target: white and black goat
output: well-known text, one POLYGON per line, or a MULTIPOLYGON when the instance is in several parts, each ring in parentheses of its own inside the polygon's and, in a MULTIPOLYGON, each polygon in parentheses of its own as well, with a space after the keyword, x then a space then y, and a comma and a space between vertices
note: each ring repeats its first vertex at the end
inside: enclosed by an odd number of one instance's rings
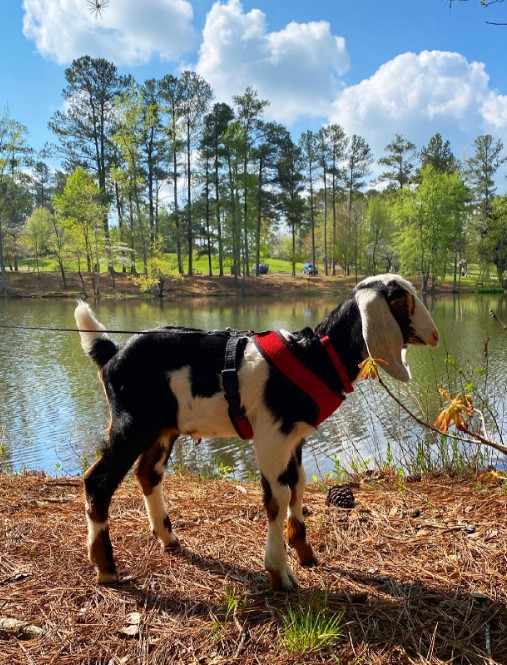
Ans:
MULTIPOLYGON (((84 475, 89 557, 98 570, 98 582, 109 583, 118 580, 109 533, 108 512, 113 493, 133 465, 143 493, 151 528, 166 549, 179 546, 163 501, 162 481, 166 464, 175 440, 182 432, 195 438, 236 436, 231 414, 231 396, 224 393, 224 360, 232 333, 228 331, 207 331, 170 327, 135 335, 118 347, 107 335, 87 304, 80 302, 75 313, 83 349, 98 365, 110 409, 111 419, 102 456, 84 475)), ((251 428, 257 462, 260 471, 269 526, 264 562, 273 589, 289 589, 298 583, 287 562, 283 525, 287 516, 285 539, 294 548, 300 565, 315 565, 317 561, 311 546, 307 541, 302 511, 303 493, 306 481, 301 462, 301 450, 304 439, 320 421, 318 400, 284 375, 252 335, 243 335, 235 346, 236 405, 251 428)), ((369 356, 387 361, 386 372, 399 381, 409 381, 410 373, 405 357, 407 344, 437 346, 439 335, 432 318, 409 282, 393 273, 366 278, 352 290, 341 305, 331 312, 314 330, 307 328, 297 332, 277 331, 278 340, 290 350, 294 363, 317 377, 317 384, 338 396, 337 406, 358 376, 360 363, 369 356)))

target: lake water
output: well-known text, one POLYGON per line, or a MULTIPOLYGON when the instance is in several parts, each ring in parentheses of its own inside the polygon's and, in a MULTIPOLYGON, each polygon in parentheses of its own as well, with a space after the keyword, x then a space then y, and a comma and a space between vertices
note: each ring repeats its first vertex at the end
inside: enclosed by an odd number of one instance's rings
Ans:
MULTIPOLYGON (((108 419, 106 403, 94 366, 80 348, 78 333, 0 329, 0 470, 42 469, 52 474, 78 474, 93 458, 108 419)), ((439 296, 426 302, 442 334, 439 349, 411 348, 407 354, 414 380, 407 387, 393 386, 403 401, 415 408, 419 405, 433 420, 440 409, 437 386, 460 383, 460 375, 445 362, 446 354, 452 354, 467 378, 471 376, 503 429, 504 444, 507 437, 507 333, 487 314, 491 308, 506 321, 507 298, 497 295, 468 295, 459 297, 439 296), (488 369, 487 379, 474 370, 483 362, 486 342, 488 369)), ((92 304, 99 320, 109 329, 138 330, 163 325, 180 325, 208 329, 235 328, 261 330, 275 328, 294 330, 317 323, 339 302, 326 298, 285 298, 281 296, 271 299, 185 301, 177 304, 142 301, 102 301, 92 304)), ((344 462, 382 458, 388 445, 390 455, 397 446, 415 445, 424 435, 416 424, 399 409, 376 383, 362 381, 340 409, 321 426, 305 447, 305 466, 310 477, 332 471, 334 463, 333 456, 338 454, 344 462)), ((175 448, 170 465, 187 468, 197 473, 210 473, 222 464, 222 470, 231 467, 236 478, 256 469, 251 443, 235 439, 201 441, 200 445, 183 437, 175 448)), ((0 325, 34 326, 48 328, 73 328, 75 301, 51 299, 0 300, 0 325)))

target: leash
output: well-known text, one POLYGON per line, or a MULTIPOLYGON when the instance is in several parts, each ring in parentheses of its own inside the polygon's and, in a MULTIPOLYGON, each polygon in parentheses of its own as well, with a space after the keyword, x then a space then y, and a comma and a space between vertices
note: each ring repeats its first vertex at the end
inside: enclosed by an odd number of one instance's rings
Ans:
POLYGON ((162 332, 166 332, 157 330, 149 331, 116 330, 108 329, 99 331, 96 329, 92 330, 84 329, 56 327, 55 328, 49 327, 42 327, 18 325, 8 325, 0 324, 0 329, 31 331, 56 332, 77 332, 92 333, 94 332, 118 334, 150 334, 162 332))
POLYGON ((217 331, 209 331, 189 330, 185 331, 183 328, 175 327, 163 327, 150 330, 138 331, 140 330, 108 329, 101 330, 93 329, 79 329, 75 327, 71 328, 57 327, 42 327, 19 325, 14 325, 0 324, 0 329, 31 331, 56 332, 110 333, 113 334, 133 334, 138 335, 161 334, 167 333, 173 331, 180 333, 207 332, 205 333, 224 332, 235 334, 250 334, 254 331, 240 331, 227 328, 217 331))

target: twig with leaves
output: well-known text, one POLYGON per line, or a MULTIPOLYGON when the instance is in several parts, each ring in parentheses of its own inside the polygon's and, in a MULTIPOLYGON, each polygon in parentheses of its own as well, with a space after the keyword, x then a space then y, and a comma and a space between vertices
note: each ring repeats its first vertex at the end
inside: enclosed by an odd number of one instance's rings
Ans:
MULTIPOLYGON (((455 398, 451 398, 447 391, 440 389, 440 394, 449 402, 449 406, 442 410, 434 425, 420 418, 415 414, 392 392, 379 375, 377 365, 380 359, 368 358, 359 366, 362 370, 361 379, 376 379, 382 387, 396 403, 406 413, 421 426, 439 435, 443 434, 448 438, 470 444, 485 445, 507 455, 507 446, 499 442, 493 441, 475 431, 470 430, 466 419, 477 413, 482 416, 481 412, 473 407, 471 395, 463 392, 458 394, 455 398), (453 424, 458 431, 465 432, 467 436, 449 433, 448 429, 453 424)), ((381 364, 387 364, 385 360, 381 364)))

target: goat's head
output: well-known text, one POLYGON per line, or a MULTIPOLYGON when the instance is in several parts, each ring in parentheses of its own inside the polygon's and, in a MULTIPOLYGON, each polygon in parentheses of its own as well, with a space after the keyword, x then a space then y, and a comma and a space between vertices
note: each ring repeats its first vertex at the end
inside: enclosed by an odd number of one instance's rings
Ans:
POLYGON ((358 284, 352 292, 358 306, 361 317, 362 332, 368 355, 375 358, 381 358, 389 363, 384 369, 392 377, 401 381, 407 381, 411 378, 410 369, 405 358, 407 344, 438 346, 439 333, 426 307, 418 297, 412 284, 396 274, 384 274, 367 278, 358 284))

